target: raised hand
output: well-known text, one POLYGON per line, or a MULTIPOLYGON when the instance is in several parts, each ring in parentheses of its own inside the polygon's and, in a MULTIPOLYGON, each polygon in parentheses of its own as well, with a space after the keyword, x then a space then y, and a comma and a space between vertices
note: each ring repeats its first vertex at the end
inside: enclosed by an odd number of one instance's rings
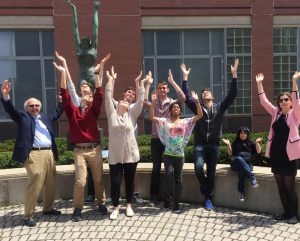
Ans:
POLYGON ((114 72, 114 66, 112 66, 111 69, 111 73, 108 71, 106 71, 106 74, 109 81, 114 81, 117 77, 117 73, 114 72))
POLYGON ((94 68, 94 73, 99 73, 101 69, 102 70, 103 70, 106 63, 109 59, 111 54, 110 53, 108 54, 101 60, 99 64, 97 64, 94 68))
POLYGON ((62 73, 65 72, 65 68, 63 66, 59 65, 57 65, 54 61, 53 64, 56 70, 57 70, 62 73))
POLYGON ((227 145, 230 145, 230 143, 229 139, 222 138, 221 140, 227 145))
POLYGON ((2 84, 1 89, 3 96, 6 97, 8 96, 11 90, 11 82, 10 84, 8 80, 4 80, 2 84))
POLYGON ((237 78, 237 72, 239 64, 239 59, 237 58, 236 57, 234 65, 231 65, 231 72, 233 77, 236 78, 237 78))
POLYGON ((153 82, 152 72, 150 71, 149 71, 147 76, 148 76, 147 80, 147 84, 151 85, 153 82))
POLYGON ((192 96, 195 101, 199 101, 198 94, 194 91, 192 89, 191 94, 192 96))
POLYGON ((188 80, 188 78, 187 78, 190 73, 191 68, 190 67, 187 71, 186 65, 183 63, 182 62, 181 66, 180 66, 183 73, 183 76, 184 80, 188 80))
POLYGON ((168 74, 168 82, 172 84, 174 81, 173 76, 171 70, 172 69, 169 69, 168 74))
POLYGON ((264 81, 264 77, 263 73, 260 73, 256 75, 256 82, 258 83, 262 83, 263 79, 264 81))
POLYGON ((300 77, 300 71, 296 71, 292 77, 293 80, 298 80, 300 77))
POLYGON ((260 143, 263 139, 264 138, 258 137, 255 142, 258 143, 260 143))
POLYGON ((142 74, 142 69, 139 74, 135 79, 135 83, 139 85, 139 81, 141 80, 142 74))
POLYGON ((56 51, 55 50, 55 54, 58 59, 62 62, 66 62, 66 60, 62 55, 58 55, 60 54, 56 51))

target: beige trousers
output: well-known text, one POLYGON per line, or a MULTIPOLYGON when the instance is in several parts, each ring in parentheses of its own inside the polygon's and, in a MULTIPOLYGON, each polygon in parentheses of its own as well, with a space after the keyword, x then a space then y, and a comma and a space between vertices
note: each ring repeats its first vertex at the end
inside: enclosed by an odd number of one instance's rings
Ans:
POLYGON ((53 155, 52 150, 37 150, 35 151, 31 151, 27 160, 25 163, 25 167, 27 171, 28 179, 28 184, 26 188, 25 197, 25 210, 24 219, 28 219, 34 215, 35 209, 36 204, 40 193, 44 186, 43 199, 43 212, 51 211, 53 209, 54 197, 55 177, 56 171, 54 159, 53 155))
POLYGON ((104 204, 105 200, 103 181, 103 162, 102 158, 101 149, 99 145, 95 148, 85 149, 77 148, 75 147, 74 151, 75 155, 74 159, 75 163, 75 181, 73 195, 73 204, 74 208, 78 208, 82 209, 84 204, 84 189, 86 184, 87 172, 87 165, 90 169, 92 174, 95 188, 95 194, 99 205, 104 204))

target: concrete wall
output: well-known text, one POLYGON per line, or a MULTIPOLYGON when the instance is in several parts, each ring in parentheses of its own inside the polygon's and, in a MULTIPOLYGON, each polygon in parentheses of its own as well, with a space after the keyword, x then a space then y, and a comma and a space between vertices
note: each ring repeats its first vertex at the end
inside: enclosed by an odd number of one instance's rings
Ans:
MULTIPOLYGON (((269 168, 259 167, 254 167, 254 172, 260 185, 258 189, 253 189, 246 180, 246 184, 247 200, 242 204, 238 198, 237 184, 238 178, 236 174, 230 170, 230 166, 219 164, 217 168, 214 204, 218 206, 270 213, 279 213, 282 209, 277 188, 274 178, 269 168)), ((26 187, 27 176, 25 168, 18 168, 16 169, 10 169, 0 170, 0 203, 9 204, 14 204, 23 203, 24 192, 26 187)), ((203 203, 203 198, 199 190, 199 185, 194 173, 193 164, 187 163, 184 165, 183 184, 183 190, 181 200, 182 202, 203 203)), ((56 199, 71 199, 73 194, 74 174, 74 165, 67 165, 65 166, 57 166, 56 191, 56 199)), ((149 192, 152 164, 150 163, 140 163, 138 167, 136 185, 143 198, 149 199, 149 192)), ((106 193, 109 195, 109 169, 107 163, 104 166, 104 180, 106 193)), ((298 176, 296 179, 296 191, 300 198, 300 171, 298 171, 298 176)), ((160 196, 163 197, 163 190, 164 182, 162 173, 161 184, 160 196)), ((121 194, 124 196, 124 186, 121 194)))

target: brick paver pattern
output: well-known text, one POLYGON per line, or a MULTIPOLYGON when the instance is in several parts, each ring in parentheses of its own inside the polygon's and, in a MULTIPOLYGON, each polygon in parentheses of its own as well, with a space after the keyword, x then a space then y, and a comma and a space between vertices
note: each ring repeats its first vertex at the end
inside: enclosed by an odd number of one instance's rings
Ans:
MULTIPOLYGON (((275 222, 270 214, 248 212, 239 210, 217 207, 214 211, 208 212, 201 205, 189 204, 181 204, 182 210, 181 214, 176 214, 167 209, 164 209, 162 202, 159 206, 151 207, 146 203, 143 205, 134 205, 135 216, 126 218, 124 205, 122 208, 119 216, 117 220, 110 220, 109 215, 100 215, 96 208, 92 206, 85 206, 83 210, 82 221, 75 223, 71 221, 73 209, 71 200, 69 200, 56 202, 55 207, 62 211, 62 215, 57 217, 50 217, 42 214, 40 205, 37 206, 36 215, 37 226, 32 228, 23 225, 22 219, 23 209, 23 205, 9 206, 0 208, 0 241, 56 240, 81 241, 146 240, 173 241, 171 240, 182 241, 198 240, 209 241, 229 241, 233 240, 252 241, 296 241, 300 240, 300 223, 293 225, 286 224, 285 222, 275 222)), ((112 207, 108 205, 110 212, 112 207)))

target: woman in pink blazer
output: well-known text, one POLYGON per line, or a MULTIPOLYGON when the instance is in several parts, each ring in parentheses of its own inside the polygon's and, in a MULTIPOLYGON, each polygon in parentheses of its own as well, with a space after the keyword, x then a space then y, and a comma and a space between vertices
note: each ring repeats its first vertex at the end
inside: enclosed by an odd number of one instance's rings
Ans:
POLYGON ((297 161, 300 157, 300 140, 298 127, 300 123, 300 102, 298 92, 298 87, 297 82, 300 77, 300 72, 295 72, 292 78, 293 86, 292 95, 288 92, 283 92, 278 95, 276 99, 276 106, 273 105, 267 98, 264 92, 262 82, 264 78, 264 74, 258 74, 256 77, 257 86, 261 104, 272 117, 266 150, 266 157, 269 157, 271 162, 271 169, 277 183, 278 188, 281 201, 284 211, 284 213, 274 217, 275 220, 287 220, 287 223, 294 224, 298 222, 298 200, 294 185, 295 179, 297 172, 297 161))

